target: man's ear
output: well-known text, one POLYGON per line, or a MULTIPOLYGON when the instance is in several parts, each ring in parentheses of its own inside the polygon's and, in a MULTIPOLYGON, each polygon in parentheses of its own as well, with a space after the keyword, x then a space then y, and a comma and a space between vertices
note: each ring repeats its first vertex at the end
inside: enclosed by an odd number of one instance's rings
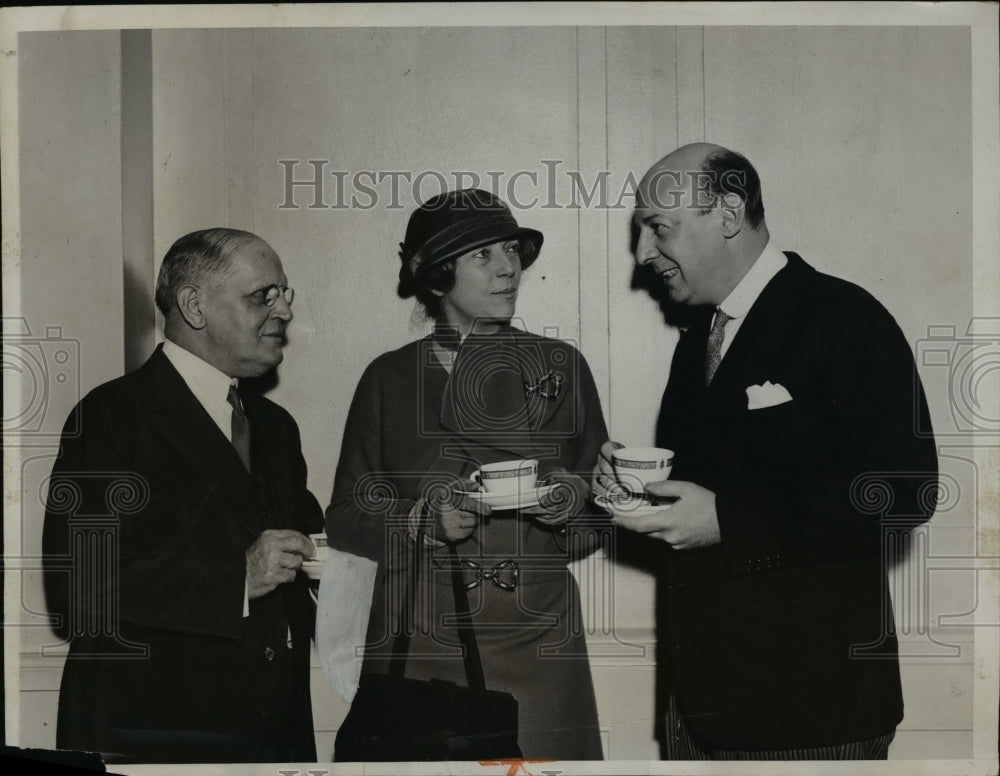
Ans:
POLYGON ((724 237, 728 239, 735 237, 741 232, 745 224, 745 203, 737 194, 730 192, 720 198, 720 207, 722 215, 722 229, 724 237))
POLYGON ((206 325, 205 316, 201 306, 201 291, 194 285, 183 285, 177 290, 176 300, 179 311, 184 320, 191 328, 200 330, 206 325))

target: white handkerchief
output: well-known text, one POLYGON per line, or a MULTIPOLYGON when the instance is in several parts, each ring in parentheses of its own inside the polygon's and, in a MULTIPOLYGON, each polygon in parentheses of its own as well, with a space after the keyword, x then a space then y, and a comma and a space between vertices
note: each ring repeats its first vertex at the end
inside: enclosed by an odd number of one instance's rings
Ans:
POLYGON ((754 385, 747 387, 746 392, 748 399, 748 409, 752 410, 770 407, 791 401, 792 397, 784 386, 767 381, 762 385, 754 385))
POLYGON ((365 643, 378 563, 374 561, 335 549, 331 547, 329 560, 323 566, 318 600, 315 641, 322 670, 333 688, 348 704, 352 701, 358 687, 363 658, 361 651, 365 643))

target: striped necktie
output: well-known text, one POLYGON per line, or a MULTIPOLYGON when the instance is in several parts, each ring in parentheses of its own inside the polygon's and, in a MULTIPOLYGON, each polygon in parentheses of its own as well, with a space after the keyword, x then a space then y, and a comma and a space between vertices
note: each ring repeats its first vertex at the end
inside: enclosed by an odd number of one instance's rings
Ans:
POLYGON ((708 337, 705 367, 705 385, 709 385, 720 364, 722 356, 721 351, 724 338, 724 331, 726 323, 733 318, 718 308, 714 322, 708 337))
POLYGON ((251 472, 250 445, 250 429, 247 417, 244 412, 236 384, 230 384, 227 400, 232 407, 231 430, 232 443, 247 471, 251 472))

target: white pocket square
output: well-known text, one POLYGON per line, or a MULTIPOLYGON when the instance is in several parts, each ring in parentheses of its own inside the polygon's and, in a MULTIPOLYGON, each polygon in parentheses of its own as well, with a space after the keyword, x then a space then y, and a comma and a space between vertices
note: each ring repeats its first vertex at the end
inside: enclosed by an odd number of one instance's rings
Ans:
POLYGON ((791 401, 793 396, 780 384, 773 384, 768 381, 761 385, 753 385, 746 388, 746 392, 748 399, 748 409, 752 410, 770 407, 791 401))

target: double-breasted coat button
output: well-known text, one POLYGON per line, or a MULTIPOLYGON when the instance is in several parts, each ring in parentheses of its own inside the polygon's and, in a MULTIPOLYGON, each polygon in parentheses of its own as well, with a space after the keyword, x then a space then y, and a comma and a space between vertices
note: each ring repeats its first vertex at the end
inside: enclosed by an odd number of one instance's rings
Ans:
POLYGON ((265 650, 265 656, 268 661, 273 661, 276 653, 273 648, 267 647, 265 650))

